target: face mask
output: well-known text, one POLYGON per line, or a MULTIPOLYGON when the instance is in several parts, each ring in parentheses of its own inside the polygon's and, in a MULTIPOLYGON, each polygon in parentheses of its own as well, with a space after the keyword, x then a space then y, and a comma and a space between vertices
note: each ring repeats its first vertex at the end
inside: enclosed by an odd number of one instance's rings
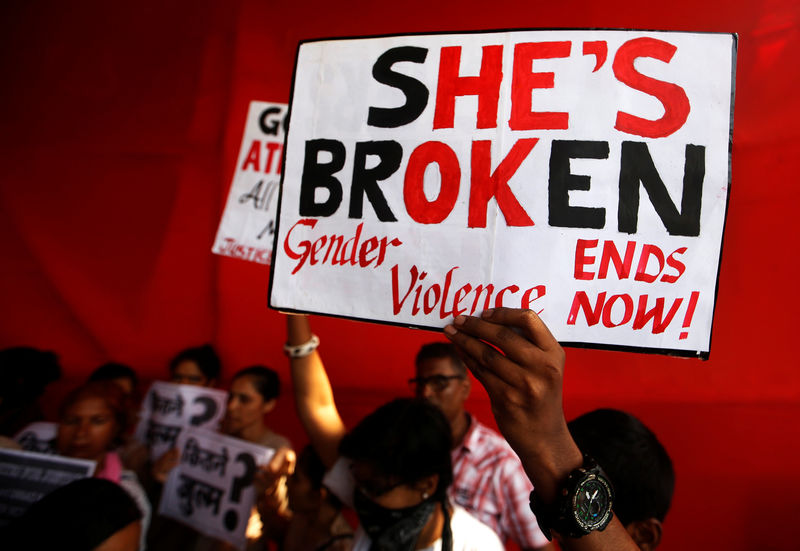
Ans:
POLYGON ((436 504, 432 499, 428 499, 417 505, 401 509, 389 509, 381 506, 368 499, 361 491, 356 490, 354 496, 354 507, 362 527, 372 541, 371 551, 409 551, 413 550, 420 533, 434 509, 436 504))

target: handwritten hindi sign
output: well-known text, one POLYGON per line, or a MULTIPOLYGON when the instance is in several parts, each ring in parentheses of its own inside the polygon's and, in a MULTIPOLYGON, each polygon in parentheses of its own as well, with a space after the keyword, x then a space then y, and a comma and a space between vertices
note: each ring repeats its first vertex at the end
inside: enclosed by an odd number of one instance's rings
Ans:
POLYGON ((249 108, 244 134, 231 187, 212 251, 218 254, 265 264, 269 263, 274 233, 285 126, 286 104, 251 101, 249 108))
POLYGON ((47 454, 56 454, 56 441, 58 430, 58 424, 49 422, 35 422, 28 425, 19 432, 13 439, 21 446, 23 450, 47 454))
POLYGON ((457 314, 474 314, 496 305, 535 309, 562 343, 708 357, 722 237, 728 198, 733 79, 736 37, 730 34, 595 30, 523 31, 397 36, 303 42, 297 53, 271 281, 270 305, 277 309, 319 313, 435 329, 442 328, 457 314))
POLYGON ((158 513, 189 525, 204 534, 229 542, 243 550, 246 542, 245 533, 255 498, 252 482, 258 466, 266 464, 274 454, 274 450, 238 439, 195 428, 187 428, 179 437, 177 442, 180 453, 180 464, 171 471, 164 488, 158 513))
POLYGON ((154 382, 148 391, 142 403, 139 422, 135 434, 136 439, 148 445, 150 458, 156 460, 174 446, 182 430, 186 427, 194 427, 216 430, 225 412, 227 400, 227 392, 211 388, 160 382, 154 382))
POLYGON ((18 450, 0 449, 0 526, 5 526, 12 520, 20 516, 34 503, 50 492, 75 480, 88 477, 95 473, 96 461, 85 460, 18 450))

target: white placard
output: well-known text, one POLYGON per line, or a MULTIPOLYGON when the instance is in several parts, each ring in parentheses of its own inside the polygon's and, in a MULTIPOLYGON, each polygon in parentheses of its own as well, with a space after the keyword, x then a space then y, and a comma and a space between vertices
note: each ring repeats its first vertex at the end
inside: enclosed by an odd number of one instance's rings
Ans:
POLYGON ((457 314, 475 314, 496 305, 536 309, 561 343, 700 356, 708 356, 728 192, 733 81, 736 37, 730 34, 610 30, 534 30, 523 31, 397 36, 303 42, 298 49, 271 281, 270 305, 278 309, 319 313, 435 329, 442 328, 457 314))
POLYGON ((150 460, 156 460, 173 447, 183 428, 192 427, 216 430, 225 413, 228 392, 212 388, 178 384, 157 381, 152 384, 143 401, 135 434, 135 438, 148 446, 150 460))
POLYGON ((20 431, 14 436, 14 440, 19 443, 23 450, 47 454, 56 454, 56 442, 58 430, 58 424, 50 422, 35 422, 28 425, 20 431))
POLYGON ((180 463, 170 473, 166 482, 159 507, 159 514, 178 520, 209 536, 228 541, 240 549, 244 549, 246 540, 245 533, 255 497, 252 481, 258 466, 267 464, 274 454, 275 450, 234 438, 195 428, 187 428, 180 435, 177 442, 180 453, 180 463))
POLYGON ((77 459, 54 455, 7 449, 0 449, 0 527, 8 524, 11 520, 20 516, 34 503, 50 492, 75 480, 92 476, 96 468, 96 462, 91 460, 77 459))
POLYGON ((230 190, 212 250, 216 254, 238 258, 264 264, 269 264, 272 249, 285 128, 287 104, 251 101, 248 112, 244 134, 230 190))

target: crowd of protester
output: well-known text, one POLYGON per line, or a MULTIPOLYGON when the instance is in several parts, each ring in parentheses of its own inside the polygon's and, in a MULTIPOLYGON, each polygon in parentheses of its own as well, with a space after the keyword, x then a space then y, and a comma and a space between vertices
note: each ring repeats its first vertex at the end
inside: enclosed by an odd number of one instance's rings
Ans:
MULTIPOLYGON (((226 387, 229 402, 219 432, 276 451, 254 478, 255 498, 247 533, 247 550, 322 551, 434 550, 438 551, 501 550, 508 541, 519 549, 554 549, 553 538, 561 549, 652 549, 659 545, 675 482, 671 461, 655 435, 634 416, 617 410, 597 410, 566 423, 561 402, 565 354, 540 319, 531 311, 500 309, 475 317, 458 316, 443 332, 447 340, 422 346, 415 360, 412 393, 380 406, 351 429, 344 426, 319 348, 306 315, 287 315, 286 352, 297 414, 306 434, 285 436, 268 422, 282 391, 276 370, 257 365, 237 370, 226 387), (586 535, 565 530, 560 519, 537 512, 554 503, 576 469, 586 468, 590 456, 613 484, 613 512, 604 526, 586 535), (469 371, 486 388, 501 436, 481 423, 463 407, 470 391, 469 371), (296 455, 292 442, 310 442, 296 455), (530 503, 545 503, 534 515, 530 503)), ((140 550, 226 550, 234 547, 155 513, 166 481, 181 458, 176 447, 151 460, 146 445, 133 437, 142 391, 136 371, 125 364, 107 363, 93 371, 86 382, 68 393, 58 411, 55 453, 67 457, 92 460, 97 464, 93 477, 72 482, 46 495, 0 532, 4 549, 140 550)), ((26 347, 0 350, 0 447, 19 447, 10 437, 43 416, 38 401, 47 385, 60 377, 62 371, 56 354, 26 347)), ((220 359, 210 344, 181 350, 169 363, 164 379, 177 384, 216 387, 223 373, 220 359)))

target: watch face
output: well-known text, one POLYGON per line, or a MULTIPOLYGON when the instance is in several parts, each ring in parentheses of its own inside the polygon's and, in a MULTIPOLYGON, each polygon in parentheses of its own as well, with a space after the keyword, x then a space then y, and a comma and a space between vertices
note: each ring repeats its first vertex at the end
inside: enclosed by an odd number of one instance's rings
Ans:
POLYGON ((610 518, 612 506, 611 499, 611 488, 605 480, 592 475, 581 482, 573 498, 573 511, 577 522, 583 530, 590 531, 604 528, 610 518))

